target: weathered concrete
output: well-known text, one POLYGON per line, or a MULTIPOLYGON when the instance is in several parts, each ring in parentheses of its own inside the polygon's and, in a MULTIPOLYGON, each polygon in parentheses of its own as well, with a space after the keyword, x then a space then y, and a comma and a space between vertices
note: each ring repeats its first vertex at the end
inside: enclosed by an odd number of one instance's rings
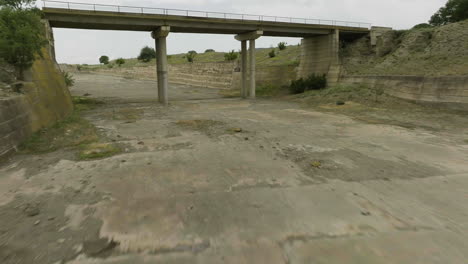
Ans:
MULTIPOLYGON (((55 60, 53 49, 53 45, 48 45, 42 49, 43 57, 35 61, 32 67, 28 72, 30 82, 24 83, 21 89, 23 93, 12 97, 0 98, 0 157, 16 150, 17 146, 38 130, 51 125, 65 118, 73 111, 73 107, 69 91, 65 84, 64 78, 55 60)), ((50 44, 54 43, 51 30, 45 22, 46 32, 46 36, 50 44)))
POLYGON ((242 69, 241 68, 242 73, 241 75, 242 81, 241 96, 244 98, 249 97, 253 99, 255 98, 256 84, 256 79, 255 70, 256 66, 255 53, 255 40, 262 36, 265 33, 261 30, 258 30, 246 33, 237 35, 235 37, 236 40, 241 41, 241 45, 242 69), (247 41, 249 41, 249 51, 247 51, 247 41), (247 76, 247 63, 249 69, 249 73, 247 76), (248 88, 246 87, 248 82, 248 88))
POLYGON ((370 34, 371 44, 372 46, 376 46, 377 44, 378 38, 382 36, 384 34, 389 31, 392 31, 392 28, 390 27, 379 27, 373 26, 371 29, 370 34))
POLYGON ((255 49, 256 51, 255 44, 255 39, 251 39, 250 41, 249 39, 249 64, 250 62, 249 68, 250 72, 249 77, 250 84, 249 85, 249 98, 254 99, 256 95, 256 62, 255 49))
MULTIPOLYGON (((242 92, 242 71, 237 62, 225 62, 207 63, 196 62, 184 64, 169 64, 169 83, 187 85, 195 87, 218 89, 236 89, 242 92)), ((260 66, 256 65, 256 86, 264 85, 281 86, 289 86, 291 81, 297 79, 297 66, 291 65, 265 66, 260 66)), ((119 76, 133 79, 152 80, 157 79, 155 66, 147 67, 135 67, 129 68, 125 67, 108 69, 104 68, 90 72, 91 73, 119 76)), ((69 67, 67 71, 77 72, 76 68, 69 67)), ((248 79, 247 77, 245 87, 248 87, 248 79)), ((248 75, 248 66, 245 68, 248 75)), ((247 65, 249 60, 246 58, 247 65)))
POLYGON ((369 29, 363 28, 293 23, 261 21, 253 21, 237 19, 231 19, 209 18, 163 15, 149 14, 122 13, 112 12, 56 9, 51 8, 44 8, 43 11, 46 17, 50 22, 52 27, 67 28, 96 29, 111 30, 151 31, 160 26, 170 26, 172 32, 183 33, 239 34, 259 30, 263 30, 265 36, 303 37, 329 34, 331 30, 339 29, 350 34, 369 34, 369 29))
POLYGON ((158 98, 160 103, 167 105, 168 103, 168 74, 167 51, 167 37, 170 31, 170 26, 163 26, 152 32, 152 36, 156 41, 156 51, 157 71, 158 93, 158 98))
POLYGON ((121 99, 118 103, 101 97, 106 103, 86 113, 85 117, 98 127, 103 135, 123 146, 125 151, 118 156, 92 161, 75 161, 71 149, 39 155, 18 156, 0 166, 0 255, 3 264, 29 263, 40 264, 60 263, 73 264, 151 264, 155 263, 236 264, 242 263, 339 264, 393 264, 397 263, 426 264, 465 264, 468 257, 466 231, 468 227, 466 192, 468 185, 467 143, 463 143, 468 122, 466 116, 425 116, 429 124, 441 121, 443 125, 455 125, 453 129, 429 130, 407 119, 412 114, 402 110, 399 114, 414 126, 410 129, 388 123, 367 123, 338 114, 321 112, 292 102, 272 100, 241 100, 237 99, 176 101, 169 107, 146 103, 130 103, 135 99, 146 100, 154 90, 154 83, 91 74, 85 84, 77 75, 76 95, 87 92, 97 96, 104 90, 121 99), (143 113, 135 123, 113 119, 111 114, 123 108, 137 109, 143 113), (40 209, 39 215, 29 217, 22 211, 28 201, 40 209), (126 95, 136 96, 129 102, 126 95))
MULTIPOLYGON (((323 74, 328 75, 333 67, 339 67, 339 52, 340 30, 334 30, 331 34, 303 39, 301 45, 302 45, 300 65, 298 71, 298 77, 302 78, 306 78, 312 74, 322 75, 323 74)), ((332 83, 337 81, 339 70, 337 75, 335 71, 330 79, 332 83)))
POLYGON ((240 80, 241 86, 241 96, 242 98, 246 98, 248 94, 247 92, 248 82, 248 63, 247 44, 247 40, 242 40, 241 43, 241 82, 240 80))
POLYGON ((363 84, 375 88, 381 88, 388 94, 396 97, 422 103, 433 104, 442 106, 446 108, 464 110, 468 110, 468 76, 447 76, 443 77, 407 76, 342 76, 339 83, 348 84, 363 84))

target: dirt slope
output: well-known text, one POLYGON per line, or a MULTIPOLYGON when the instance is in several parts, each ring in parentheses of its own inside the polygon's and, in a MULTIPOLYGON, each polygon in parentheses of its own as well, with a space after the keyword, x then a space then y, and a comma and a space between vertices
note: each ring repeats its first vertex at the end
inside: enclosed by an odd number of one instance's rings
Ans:
POLYGON ((415 29, 407 31, 392 31, 385 34, 378 42, 377 47, 371 47, 369 37, 363 38, 351 44, 345 45, 341 51, 344 68, 346 74, 357 75, 420 75, 431 76, 464 75, 468 74, 468 19, 462 22, 455 23, 440 27, 424 29, 415 29))

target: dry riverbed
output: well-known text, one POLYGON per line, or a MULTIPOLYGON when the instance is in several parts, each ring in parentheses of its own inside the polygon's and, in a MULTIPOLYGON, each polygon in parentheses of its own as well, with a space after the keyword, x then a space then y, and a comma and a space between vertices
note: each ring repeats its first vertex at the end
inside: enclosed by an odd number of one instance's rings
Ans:
POLYGON ((155 103, 156 86, 154 82, 95 75, 77 75, 77 84, 73 91, 78 109, 75 118, 48 130, 23 146, 21 152, 0 163, 0 262, 7 264, 19 263, 116 264, 153 263, 405 263, 466 263, 468 243, 468 118, 461 114, 443 112, 433 116, 430 111, 385 111, 355 103, 348 103, 341 108, 331 104, 319 103, 306 106, 298 102, 268 99, 248 100, 222 98, 217 91, 171 85, 171 106, 164 107, 155 103))

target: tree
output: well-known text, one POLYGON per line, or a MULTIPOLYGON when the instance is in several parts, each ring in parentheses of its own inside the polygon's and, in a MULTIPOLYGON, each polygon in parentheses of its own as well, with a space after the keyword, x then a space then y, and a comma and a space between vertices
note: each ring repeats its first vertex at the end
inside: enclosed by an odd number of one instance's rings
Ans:
POLYGON ((25 7, 29 7, 36 1, 34 0, 0 0, 0 7, 6 7, 14 9, 21 9, 25 7))
POLYGON ((225 60, 228 61, 233 61, 237 59, 238 57, 238 53, 233 50, 228 53, 224 54, 225 60))
POLYGON ((468 0, 448 0, 445 6, 439 9, 430 19, 429 24, 435 26, 439 26, 464 20, 468 18, 468 0))
POLYGON ((197 52, 192 50, 193 51, 189 51, 186 55, 186 58, 188 62, 192 63, 197 54, 197 52))
POLYGON ((145 62, 149 62, 152 59, 156 58, 156 53, 155 49, 147 46, 145 46, 145 47, 141 49, 140 54, 138 57, 138 60, 145 62))
POLYGON ((288 43, 284 42, 281 42, 277 44, 279 45, 278 46, 279 50, 285 50, 287 48, 286 44, 288 43))
POLYGON ((100 63, 105 65, 109 64, 109 57, 104 55, 100 57, 99 60, 100 63))
POLYGON ((126 61, 124 60, 126 59, 120 58, 116 60, 116 64, 120 67, 121 67, 121 65, 125 64, 126 61))
POLYGON ((215 50, 213 49, 209 49, 205 50, 205 53, 215 52, 215 50))
POLYGON ((23 72, 32 65, 37 56, 42 56, 41 50, 47 43, 44 32, 44 26, 41 22, 40 17, 40 11, 37 9, 23 9, 21 4, 28 3, 32 1, 24 1, 0 0, 0 57, 16 68, 19 79, 23 79, 23 72))

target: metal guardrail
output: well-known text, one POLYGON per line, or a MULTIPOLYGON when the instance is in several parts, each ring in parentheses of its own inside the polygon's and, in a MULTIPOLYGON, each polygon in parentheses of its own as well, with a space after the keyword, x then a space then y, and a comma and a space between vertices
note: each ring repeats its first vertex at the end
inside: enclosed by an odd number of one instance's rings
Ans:
POLYGON ((46 0, 42 0, 44 8, 57 8, 71 10, 102 11, 124 13, 153 14, 192 17, 221 18, 219 19, 234 19, 248 21, 273 22, 296 23, 302 24, 323 25, 338 26, 364 28, 370 29, 371 25, 370 23, 358 22, 354 22, 331 20, 315 19, 286 17, 261 15, 243 14, 216 12, 189 10, 160 8, 144 7, 125 6, 98 4, 46 0))

